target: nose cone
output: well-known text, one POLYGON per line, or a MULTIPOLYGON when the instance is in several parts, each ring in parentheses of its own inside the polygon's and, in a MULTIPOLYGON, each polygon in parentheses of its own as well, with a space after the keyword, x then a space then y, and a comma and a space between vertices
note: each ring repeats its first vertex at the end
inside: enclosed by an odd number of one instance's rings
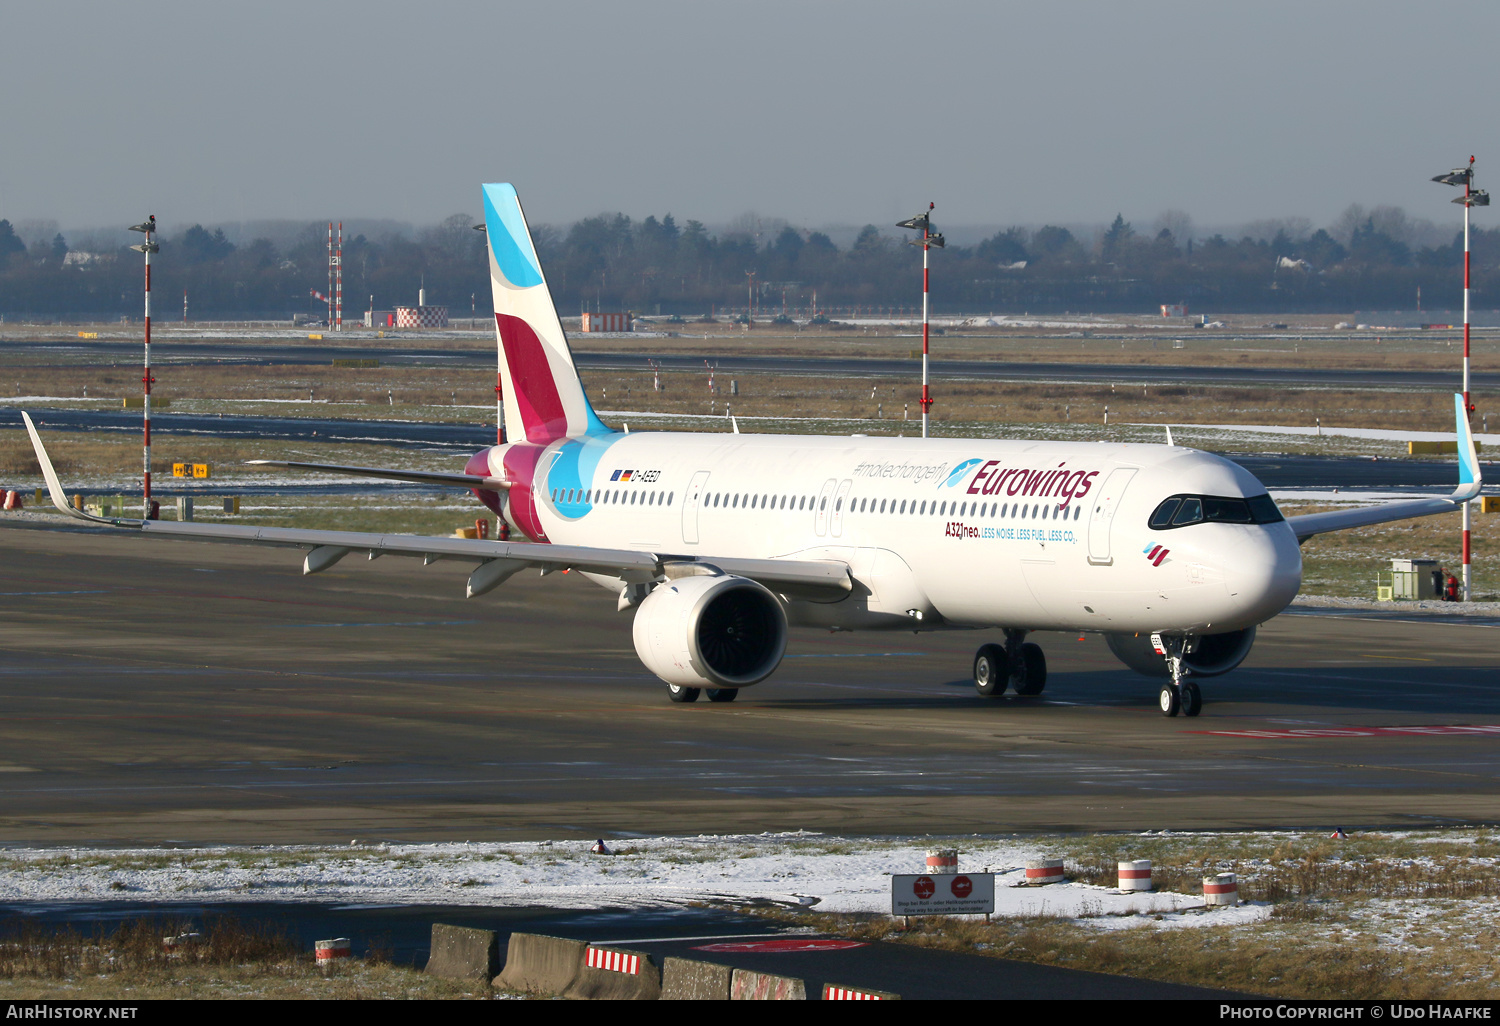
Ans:
POLYGON ((1297 594, 1300 587, 1302 568, 1300 548, 1290 526, 1283 522, 1269 525, 1237 527, 1232 541, 1220 555, 1235 628, 1243 628, 1264 622, 1283 610, 1297 594))

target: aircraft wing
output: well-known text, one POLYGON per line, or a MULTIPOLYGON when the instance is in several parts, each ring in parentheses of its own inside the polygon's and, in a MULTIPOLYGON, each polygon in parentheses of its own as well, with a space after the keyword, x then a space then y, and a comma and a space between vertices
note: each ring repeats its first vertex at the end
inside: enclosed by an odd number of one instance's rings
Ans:
POLYGON ((1459 487, 1449 496, 1397 501, 1370 506, 1290 517, 1286 520, 1293 528, 1300 543, 1318 534, 1431 515, 1461 511, 1464 505, 1478 496, 1483 483, 1481 470, 1469 428, 1462 395, 1455 393, 1459 465, 1459 487))
POLYGON ((676 575, 684 564, 695 564, 755 580, 777 591, 792 588, 839 596, 853 590, 848 565, 842 561, 727 558, 596 547, 475 539, 97 517, 72 508, 29 414, 22 413, 54 505, 68 516, 106 526, 138 530, 147 535, 219 542, 276 546, 309 550, 303 562, 303 574, 315 573, 332 566, 351 552, 365 552, 370 560, 385 555, 419 557, 429 564, 438 560, 465 560, 479 564, 469 578, 469 597, 484 593, 521 569, 534 568, 544 573, 572 569, 620 577, 623 581, 645 583, 676 575))
POLYGON ((251 460, 246 462, 250 465, 297 469, 427 484, 449 485, 469 489, 504 490, 510 487, 511 482, 492 477, 462 473, 427 472, 289 461, 251 460))

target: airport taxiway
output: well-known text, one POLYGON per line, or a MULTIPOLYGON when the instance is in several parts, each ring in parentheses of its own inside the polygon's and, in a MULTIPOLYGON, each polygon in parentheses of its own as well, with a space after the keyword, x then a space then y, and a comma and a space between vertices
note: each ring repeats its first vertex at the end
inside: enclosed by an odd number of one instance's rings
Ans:
MULTIPOLYGON (((929 361, 931 379, 1104 384, 1346 388, 1367 388, 1406 391, 1452 390, 1459 387, 1459 372, 1372 368, 1117 364, 947 359, 940 356, 929 361)), ((253 366, 327 364, 336 359, 373 359, 389 365, 495 368, 496 355, 492 339, 473 338, 447 348, 422 348, 422 340, 387 340, 381 345, 361 345, 353 338, 336 345, 289 341, 228 340, 208 341, 163 336, 153 339, 153 360, 159 363, 206 363, 253 366)), ((819 377, 913 377, 914 360, 855 356, 796 356, 734 352, 725 356, 720 349, 741 346, 740 339, 705 339, 706 353, 693 354, 645 351, 650 339, 641 337, 642 350, 629 352, 572 352, 578 370, 648 372, 653 361, 664 371, 702 374, 705 354, 722 374, 773 374, 819 377)), ((139 362, 140 344, 135 340, 99 341, 8 339, 0 341, 0 354, 55 357, 74 364, 81 355, 134 367, 139 362)), ((1480 393, 1500 389, 1500 372, 1476 371, 1471 376, 1471 389, 1480 393)), ((819 337, 819 345, 838 344, 838 337, 819 337)))
POLYGON ((464 600, 462 567, 393 558, 355 561, 304 579, 296 551, 149 539, 119 531, 33 529, 0 521, 0 839, 11 844, 321 843, 360 840, 481 840, 809 830, 848 834, 1430 825, 1500 821, 1500 638, 1491 619, 1288 613, 1269 622, 1244 668, 1204 683, 1205 713, 1195 720, 1160 717, 1153 683, 1120 667, 1096 636, 1041 635, 1052 674, 1040 699, 979 700, 966 678, 979 633, 841 634, 795 631, 782 669, 732 704, 670 705, 659 682, 640 666, 612 596, 574 575, 519 576, 483 599, 464 600))

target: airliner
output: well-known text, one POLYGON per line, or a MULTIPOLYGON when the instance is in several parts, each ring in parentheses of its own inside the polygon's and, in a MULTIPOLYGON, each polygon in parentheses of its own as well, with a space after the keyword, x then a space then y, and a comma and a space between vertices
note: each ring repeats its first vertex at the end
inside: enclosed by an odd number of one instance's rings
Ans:
POLYGON ((472 455, 460 474, 276 461, 252 461, 262 465, 467 488, 500 519, 504 539, 449 538, 97 517, 72 508, 30 417, 23 414, 55 506, 73 517, 170 538, 280 546, 305 550, 303 574, 323 572, 353 552, 470 563, 467 596, 482 596, 522 570, 574 570, 617 595, 619 611, 633 611, 633 641, 641 662, 664 682, 671 702, 725 702, 772 675, 785 655, 790 625, 842 631, 992 630, 973 658, 973 684, 980 696, 1038 695, 1047 684, 1046 654, 1028 635, 1038 631, 1096 632, 1128 668, 1158 680, 1162 714, 1196 716, 1203 706, 1198 680, 1230 672, 1247 657, 1259 625, 1285 608, 1301 586, 1300 543, 1319 533, 1460 510, 1483 484, 1460 394, 1455 396, 1459 483, 1453 494, 1286 518, 1253 474, 1217 455, 1167 444, 889 437, 617 431, 601 422, 585 396, 515 189, 507 183, 482 186, 498 348, 498 388, 502 403, 498 444, 472 455))

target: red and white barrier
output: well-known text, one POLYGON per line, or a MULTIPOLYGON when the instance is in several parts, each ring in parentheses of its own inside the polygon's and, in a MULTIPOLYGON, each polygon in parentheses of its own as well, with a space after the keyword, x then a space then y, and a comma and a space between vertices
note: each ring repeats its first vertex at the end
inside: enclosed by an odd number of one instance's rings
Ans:
POLYGON ((348 960, 351 956, 351 943, 349 938, 338 938, 326 940, 315 941, 315 960, 318 965, 327 965, 337 961, 348 960))
POLYGON ((898 995, 862 988, 847 987, 833 984, 825 984, 822 996, 823 1000, 886 1000, 899 999, 898 995))
POLYGON ((1153 890, 1151 860, 1118 861, 1118 889, 1121 893, 1136 891, 1149 891, 1153 890))
POLYGON ((1059 859, 1028 861, 1025 870, 1027 884, 1034 885, 1061 883, 1065 881, 1063 860, 1059 859))
POLYGON ((1203 891, 1205 905, 1233 906, 1238 904, 1238 892, 1236 875, 1232 873, 1223 873, 1203 878, 1203 891))
POLYGON ((590 947, 586 951, 586 965, 591 968, 631 975, 640 975, 640 955, 602 948, 590 947))
POLYGON ((927 851, 926 860, 926 872, 930 874, 957 874, 958 853, 956 849, 935 849, 927 851))
POLYGON ((18 491, 12 490, 8 490, 3 493, 3 509, 9 511, 23 509, 23 504, 22 497, 18 491))

